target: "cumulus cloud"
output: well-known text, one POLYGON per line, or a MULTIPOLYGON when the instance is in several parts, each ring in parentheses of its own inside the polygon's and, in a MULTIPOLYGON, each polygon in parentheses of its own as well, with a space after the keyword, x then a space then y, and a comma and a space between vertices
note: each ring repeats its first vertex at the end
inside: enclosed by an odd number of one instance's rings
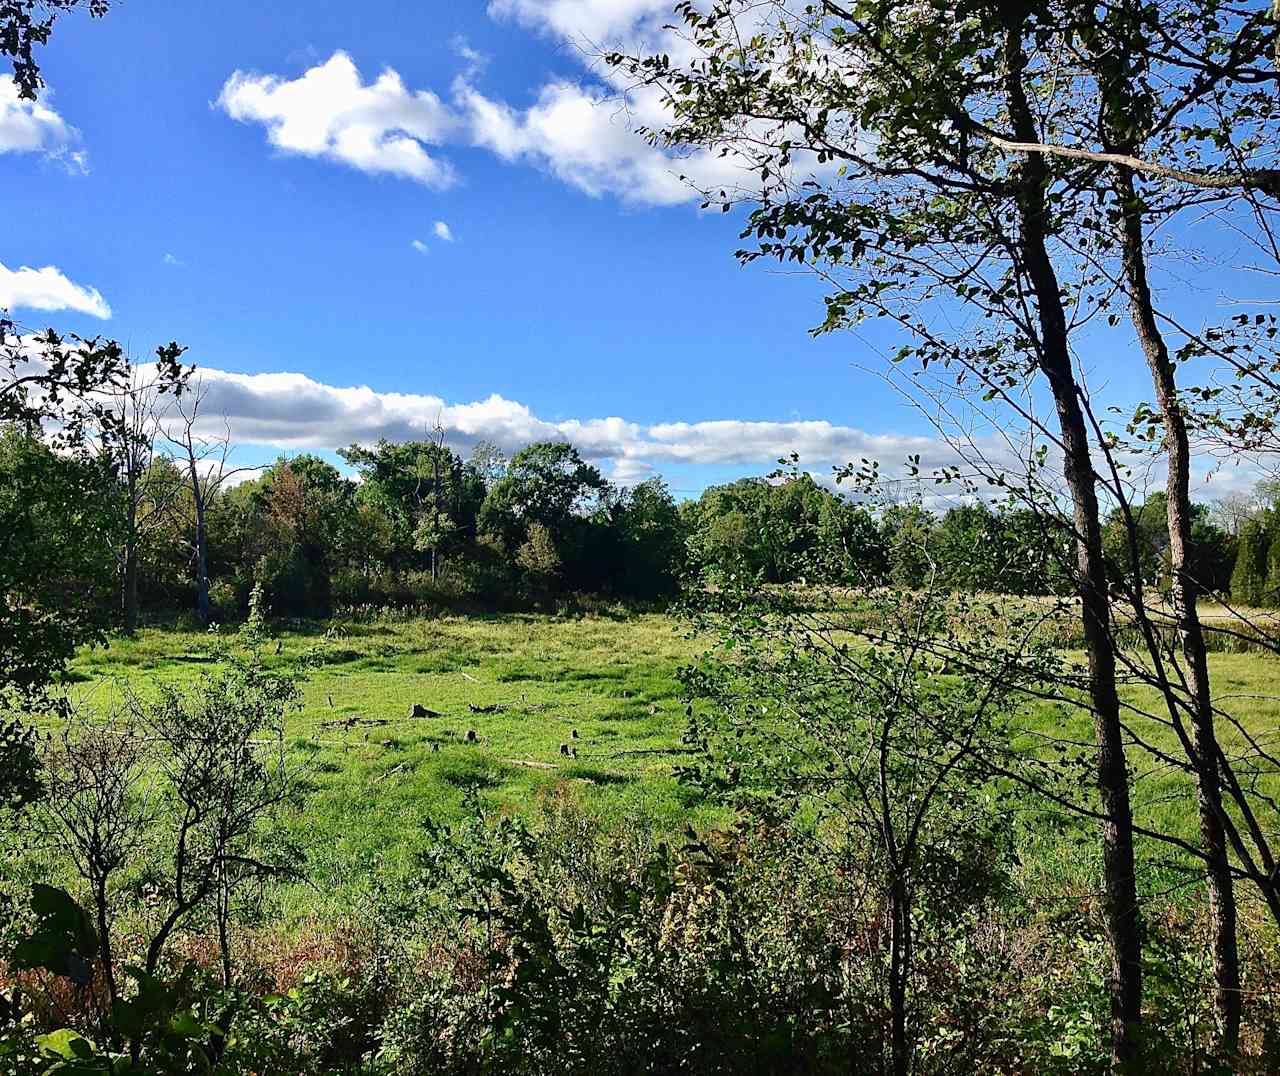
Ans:
POLYGON ((511 17, 533 27, 546 30, 560 37, 570 39, 580 37, 596 42, 610 40, 633 29, 637 23, 660 17, 669 21, 673 5, 667 0, 492 0, 487 10, 495 17, 511 17))
MULTIPOLYGON (((594 197, 612 195, 633 204, 667 206, 695 201, 703 190, 748 188, 756 183, 749 166, 737 153, 700 149, 672 154, 638 136, 636 126, 661 127, 671 118, 657 90, 611 84, 609 72, 587 67, 578 78, 559 77, 544 83, 525 107, 486 94, 477 84, 483 58, 465 45, 455 47, 467 65, 444 97, 430 90, 410 90, 399 73, 389 68, 367 85, 352 58, 341 50, 294 79, 237 71, 226 82, 216 104, 233 119, 265 126, 269 143, 286 152, 340 162, 365 172, 391 174, 439 188, 452 184, 457 173, 434 147, 467 146, 485 148, 504 161, 529 164, 594 197)), ((668 4, 642 0, 609 3, 604 0, 501 0, 490 5, 491 14, 512 17, 576 44, 595 35, 612 39, 622 35, 638 50, 672 52, 673 35, 662 29, 660 16, 669 17, 668 4)), ((813 163, 797 154, 797 168, 809 169, 813 163)))
POLYGON ((426 243, 419 239, 414 238, 411 242, 411 247, 420 253, 424 254, 428 253, 429 249, 426 243))
POLYGON ((23 266, 15 271, 0 263, 0 308, 11 310, 22 308, 46 311, 71 311, 83 313, 101 319, 109 319, 112 315, 109 305, 96 288, 78 285, 70 280, 55 266, 47 266, 39 269, 23 266))
POLYGON ((335 161, 367 173, 395 175, 439 189, 451 185, 455 178, 452 166, 429 153, 427 148, 445 140, 457 126, 457 117, 434 92, 408 90, 398 73, 388 68, 372 83, 365 84, 351 56, 340 51, 294 80, 236 70, 224 85, 216 104, 235 120, 264 124, 269 142, 283 152, 335 161))
POLYGON ((446 429, 449 442, 460 451, 486 439, 510 452, 536 440, 569 440, 622 484, 638 482, 670 465, 732 465, 761 470, 771 469, 781 457, 796 451, 806 467, 819 468, 867 458, 879 460, 887 471, 897 471, 908 455, 920 455, 922 467, 955 462, 955 453, 938 439, 900 434, 876 434, 823 421, 784 422, 721 420, 646 425, 615 416, 547 421, 525 405, 496 394, 473 402, 451 403, 436 395, 377 392, 371 388, 330 386, 300 373, 244 374, 201 368, 204 396, 201 411, 209 435, 220 435, 229 422, 233 441, 292 450, 336 449, 350 444, 430 438, 437 422, 446 429))
POLYGON ((447 242, 451 242, 455 239, 450 227, 445 221, 436 221, 433 228, 434 234, 440 239, 447 242))
POLYGON ((629 202, 662 206, 682 204, 698 198, 697 188, 739 187, 750 179, 737 157, 700 150, 675 159, 636 135, 633 122, 643 102, 623 99, 610 89, 561 79, 544 86, 532 106, 522 110, 488 97, 472 85, 458 83, 455 98, 466 119, 473 141, 507 161, 523 161, 542 168, 594 198, 609 193, 629 202))
POLYGON ((80 136, 77 130, 45 103, 21 99, 16 85, 11 76, 0 76, 0 153, 40 153, 59 160, 72 172, 87 172, 87 155, 75 148, 80 136))

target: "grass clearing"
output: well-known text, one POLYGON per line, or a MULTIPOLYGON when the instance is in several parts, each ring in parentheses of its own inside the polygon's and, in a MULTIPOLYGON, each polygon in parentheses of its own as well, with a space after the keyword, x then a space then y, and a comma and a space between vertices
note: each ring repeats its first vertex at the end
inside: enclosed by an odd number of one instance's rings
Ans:
MULTIPOLYGON (((648 614, 626 618, 513 615, 342 625, 326 639, 320 630, 285 631, 278 656, 268 647, 269 663, 286 663, 319 646, 322 662, 306 682, 303 710, 291 716, 286 736, 292 756, 307 770, 310 792, 305 809, 290 821, 291 837, 307 849, 314 886, 285 899, 299 910, 320 910, 338 879, 396 875, 408 867, 426 819, 445 821, 458 817, 468 788, 502 811, 526 812, 551 791, 573 793, 608 822, 634 817, 665 830, 712 823, 717 812, 672 776, 685 720, 675 671, 697 651, 669 617, 648 614), (414 703, 433 716, 410 717, 414 703)), ((148 629, 79 656, 72 669, 76 695, 92 706, 108 710, 127 683, 144 696, 160 682, 192 682, 211 662, 210 640, 200 633, 148 629)))
MULTIPOLYGON (((290 820, 290 836, 308 850, 313 887, 293 887, 281 897, 285 909, 303 915, 340 911, 352 888, 335 882, 391 880, 409 868, 425 821, 457 818, 469 789, 500 810, 527 814, 548 794, 569 792, 611 824, 631 819, 668 832, 720 822, 724 815, 674 778, 685 718, 675 671, 702 649, 669 617, 655 614, 628 617, 519 615, 406 620, 336 626, 327 639, 319 628, 285 631, 269 662, 288 662, 319 646, 323 661, 306 683, 304 709, 290 718, 287 742, 295 760, 306 766, 310 790, 305 810, 290 820), (414 703, 439 716, 410 717, 414 703)), ((108 709, 126 683, 145 694, 160 682, 191 682, 213 660, 208 636, 193 632, 147 630, 78 656, 72 671, 76 694, 95 706, 108 709)), ((1255 734, 1273 741, 1280 726, 1280 661, 1262 652, 1210 654, 1217 697, 1255 734)), ((1075 876, 1083 887, 1096 877, 1096 835, 1092 823, 1077 817, 1029 818, 1023 855, 1030 881, 1039 872, 1075 876)), ((1138 820, 1194 838, 1197 827, 1194 793, 1185 775, 1164 770, 1136 750, 1130 765, 1143 776, 1133 792, 1138 820)), ((1023 726, 1043 735, 1092 742, 1089 716, 1066 706, 1042 706, 1026 715, 1023 726)), ((1150 710, 1159 703, 1154 691, 1133 687, 1127 696, 1150 710)), ((1177 745, 1171 730, 1152 728, 1150 737, 1165 748, 1177 745)), ((1223 741, 1230 745, 1239 735, 1224 728, 1223 741)))

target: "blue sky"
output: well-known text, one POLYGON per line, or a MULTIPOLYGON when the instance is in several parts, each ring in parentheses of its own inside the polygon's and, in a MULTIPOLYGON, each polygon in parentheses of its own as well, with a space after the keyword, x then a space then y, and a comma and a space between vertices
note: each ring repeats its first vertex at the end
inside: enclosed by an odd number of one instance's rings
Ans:
POLYGON ((183 4, 122 0, 104 20, 64 17, 43 57, 49 91, 35 113, 1 97, 0 192, 7 214, 0 252, 17 320, 115 336, 140 353, 177 338, 201 367, 238 374, 295 373, 306 379, 233 382, 247 415, 234 425, 243 461, 429 428, 439 414, 461 443, 488 435, 512 445, 524 437, 582 430, 587 449, 621 480, 662 472, 679 490, 769 468, 780 451, 794 446, 817 471, 860 453, 896 457, 920 447, 929 425, 857 364, 875 363, 875 350, 851 335, 813 341, 805 331, 822 318, 821 289, 809 277, 736 264, 737 219, 697 211, 697 197, 674 178, 682 167, 715 178, 715 161, 667 162, 636 138, 585 63, 577 41, 646 40, 664 18, 659 0, 499 0, 495 2, 319 4, 290 0, 183 4), (363 385, 373 397, 328 392, 363 385), (16 278, 21 266, 57 272, 16 278))

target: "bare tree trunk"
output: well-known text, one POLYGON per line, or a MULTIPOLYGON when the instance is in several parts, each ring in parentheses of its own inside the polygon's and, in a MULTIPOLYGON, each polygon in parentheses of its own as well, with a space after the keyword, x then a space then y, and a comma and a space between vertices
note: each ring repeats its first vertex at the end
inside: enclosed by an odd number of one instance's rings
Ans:
MULTIPOLYGON (((132 636, 138 625, 138 541, 138 478, 132 457, 126 455, 125 491, 127 498, 125 509, 125 525, 124 546, 121 557, 121 613, 124 635, 132 636)), ((133 446, 126 442, 125 453, 133 452, 133 446)))
POLYGON ((126 635, 133 635, 137 629, 139 620, 138 553, 137 540, 133 524, 130 520, 122 561, 121 597, 123 629, 126 635))
POLYGON ((911 938, 910 903, 905 882, 900 875, 895 877, 890 888, 889 907, 891 931, 889 979, 891 1070, 893 1076, 909 1076, 911 1058, 906 1027, 906 1004, 908 981, 910 973, 911 938))
POLYGON ((433 524, 436 542, 431 551, 431 576, 433 584, 438 581, 438 570, 437 559, 440 529, 441 486, 440 467, 440 455, 443 450, 444 430, 437 424, 434 451, 432 455, 433 473, 433 524))
MULTIPOLYGON (((1068 347, 1068 332, 1058 279, 1047 250, 1046 169, 1042 155, 1030 154, 1018 167, 1019 252, 1036 300, 1040 341, 1039 367, 1047 378, 1057 410, 1064 453, 1064 475, 1072 501, 1077 551, 1078 581, 1097 753, 1097 779, 1103 816, 1104 920, 1111 956, 1110 990, 1112 1063, 1124 1067, 1137 1056, 1142 995, 1141 922, 1137 895, 1132 812, 1116 678, 1107 578, 1101 535, 1100 515, 1089 436, 1068 347)), ((1021 40, 1023 12, 1011 4, 1006 7, 1005 76, 1006 101, 1018 141, 1038 142, 1038 131, 1021 82, 1027 62, 1021 40)))
POLYGON ((225 481, 240 470, 227 470, 227 458, 231 447, 229 424, 223 437, 204 439, 195 433, 206 391, 203 381, 197 381, 185 399, 176 405, 182 421, 181 436, 168 435, 168 440, 182 451, 188 470, 187 483, 190 489, 195 523, 192 547, 194 555, 196 591, 196 613, 200 624, 207 626, 212 620, 210 589, 207 512, 210 501, 218 496, 225 481), (208 464, 202 477, 201 464, 208 464))
POLYGON ((197 618, 202 626, 207 626, 211 620, 211 607, 209 589, 208 555, 205 499, 194 456, 189 458, 190 477, 195 517, 195 545, 197 600, 197 618))
POLYGON ((95 878, 93 885, 96 923, 98 935, 98 957, 103 967, 104 982, 107 988, 109 1008, 113 1008, 118 998, 118 989, 115 976, 113 948, 111 943, 110 926, 111 921, 106 878, 95 878))
POLYGON ((216 914, 223 990, 230 992, 233 985, 233 970, 229 927, 230 913, 230 887, 227 880, 225 863, 219 866, 218 895, 216 914))
POLYGON ((1134 327, 1151 371, 1164 428, 1168 468, 1166 488, 1174 615, 1185 665, 1184 670, 1194 733, 1194 756, 1201 841, 1206 862, 1210 915, 1212 924, 1216 1014, 1223 1045, 1230 1054, 1237 1050, 1241 1007, 1236 904, 1224 825, 1219 755, 1205 641, 1196 603, 1200 589, 1191 560, 1192 554, 1189 439, 1177 391, 1174 367, 1154 313, 1146 268, 1142 211, 1131 172, 1121 169, 1117 184, 1122 216, 1122 259, 1134 327))

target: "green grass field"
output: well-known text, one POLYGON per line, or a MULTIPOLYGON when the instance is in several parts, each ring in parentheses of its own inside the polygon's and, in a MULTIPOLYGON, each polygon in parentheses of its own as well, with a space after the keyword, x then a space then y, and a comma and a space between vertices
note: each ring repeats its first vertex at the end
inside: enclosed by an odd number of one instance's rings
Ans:
MULTIPOLYGON (((714 824, 724 817, 674 778, 685 717, 676 671, 702 649, 671 618, 655 614, 619 618, 522 615, 429 619, 345 625, 325 641, 319 632, 285 632, 277 662, 287 662, 321 643, 325 662, 306 682, 304 709, 290 718, 288 741, 294 761, 304 769, 311 794, 290 828, 307 851, 314 887, 296 891, 283 902, 296 913, 323 913, 352 880, 396 877, 410 864, 426 819, 448 821, 460 815, 465 789, 474 788, 496 809, 527 814, 549 793, 569 793, 610 823, 629 819, 665 831, 714 824), (410 717, 415 702, 442 716, 410 717)), ((150 630, 79 656, 72 670, 79 695, 106 710, 127 681, 144 694, 159 681, 191 681, 209 662, 209 638, 197 633, 150 630)), ((1215 653, 1210 659, 1218 697, 1256 733, 1272 739, 1280 725, 1280 660, 1262 653, 1215 653)), ((1133 795, 1140 820, 1195 836, 1195 803, 1188 780, 1135 751, 1130 764, 1144 775, 1133 795)), ((1079 819, 1037 820, 1028 832, 1033 870, 1077 874, 1084 885, 1092 876, 1092 825, 1079 819)), ((1028 727, 1052 736, 1091 741, 1088 716, 1069 708, 1044 707, 1023 716, 1028 727)), ((1154 740, 1172 747, 1172 733, 1152 728, 1154 740)), ((1158 702, 1152 693, 1141 701, 1150 708, 1158 702)))
MULTIPOLYGON (((320 644, 324 663, 306 682, 304 709, 290 718, 287 737, 294 760, 305 769, 310 790, 305 811, 292 821, 293 835, 308 851, 311 875, 322 894, 330 881, 397 872, 408 864, 426 818, 447 821, 459 815, 466 788, 475 788, 495 808, 526 813, 551 791, 568 791, 611 822, 630 816, 662 829, 709 823, 714 813, 673 777, 684 720, 675 671, 696 652, 672 619, 657 615, 572 619, 517 615, 346 625, 331 638, 300 632, 282 634, 282 663, 320 644), (410 717, 415 702, 442 716, 410 717)), ((193 680, 209 661, 209 639, 197 633, 148 630, 80 655, 72 668, 78 695, 95 707, 108 710, 126 681, 144 695, 155 683, 193 680)))

